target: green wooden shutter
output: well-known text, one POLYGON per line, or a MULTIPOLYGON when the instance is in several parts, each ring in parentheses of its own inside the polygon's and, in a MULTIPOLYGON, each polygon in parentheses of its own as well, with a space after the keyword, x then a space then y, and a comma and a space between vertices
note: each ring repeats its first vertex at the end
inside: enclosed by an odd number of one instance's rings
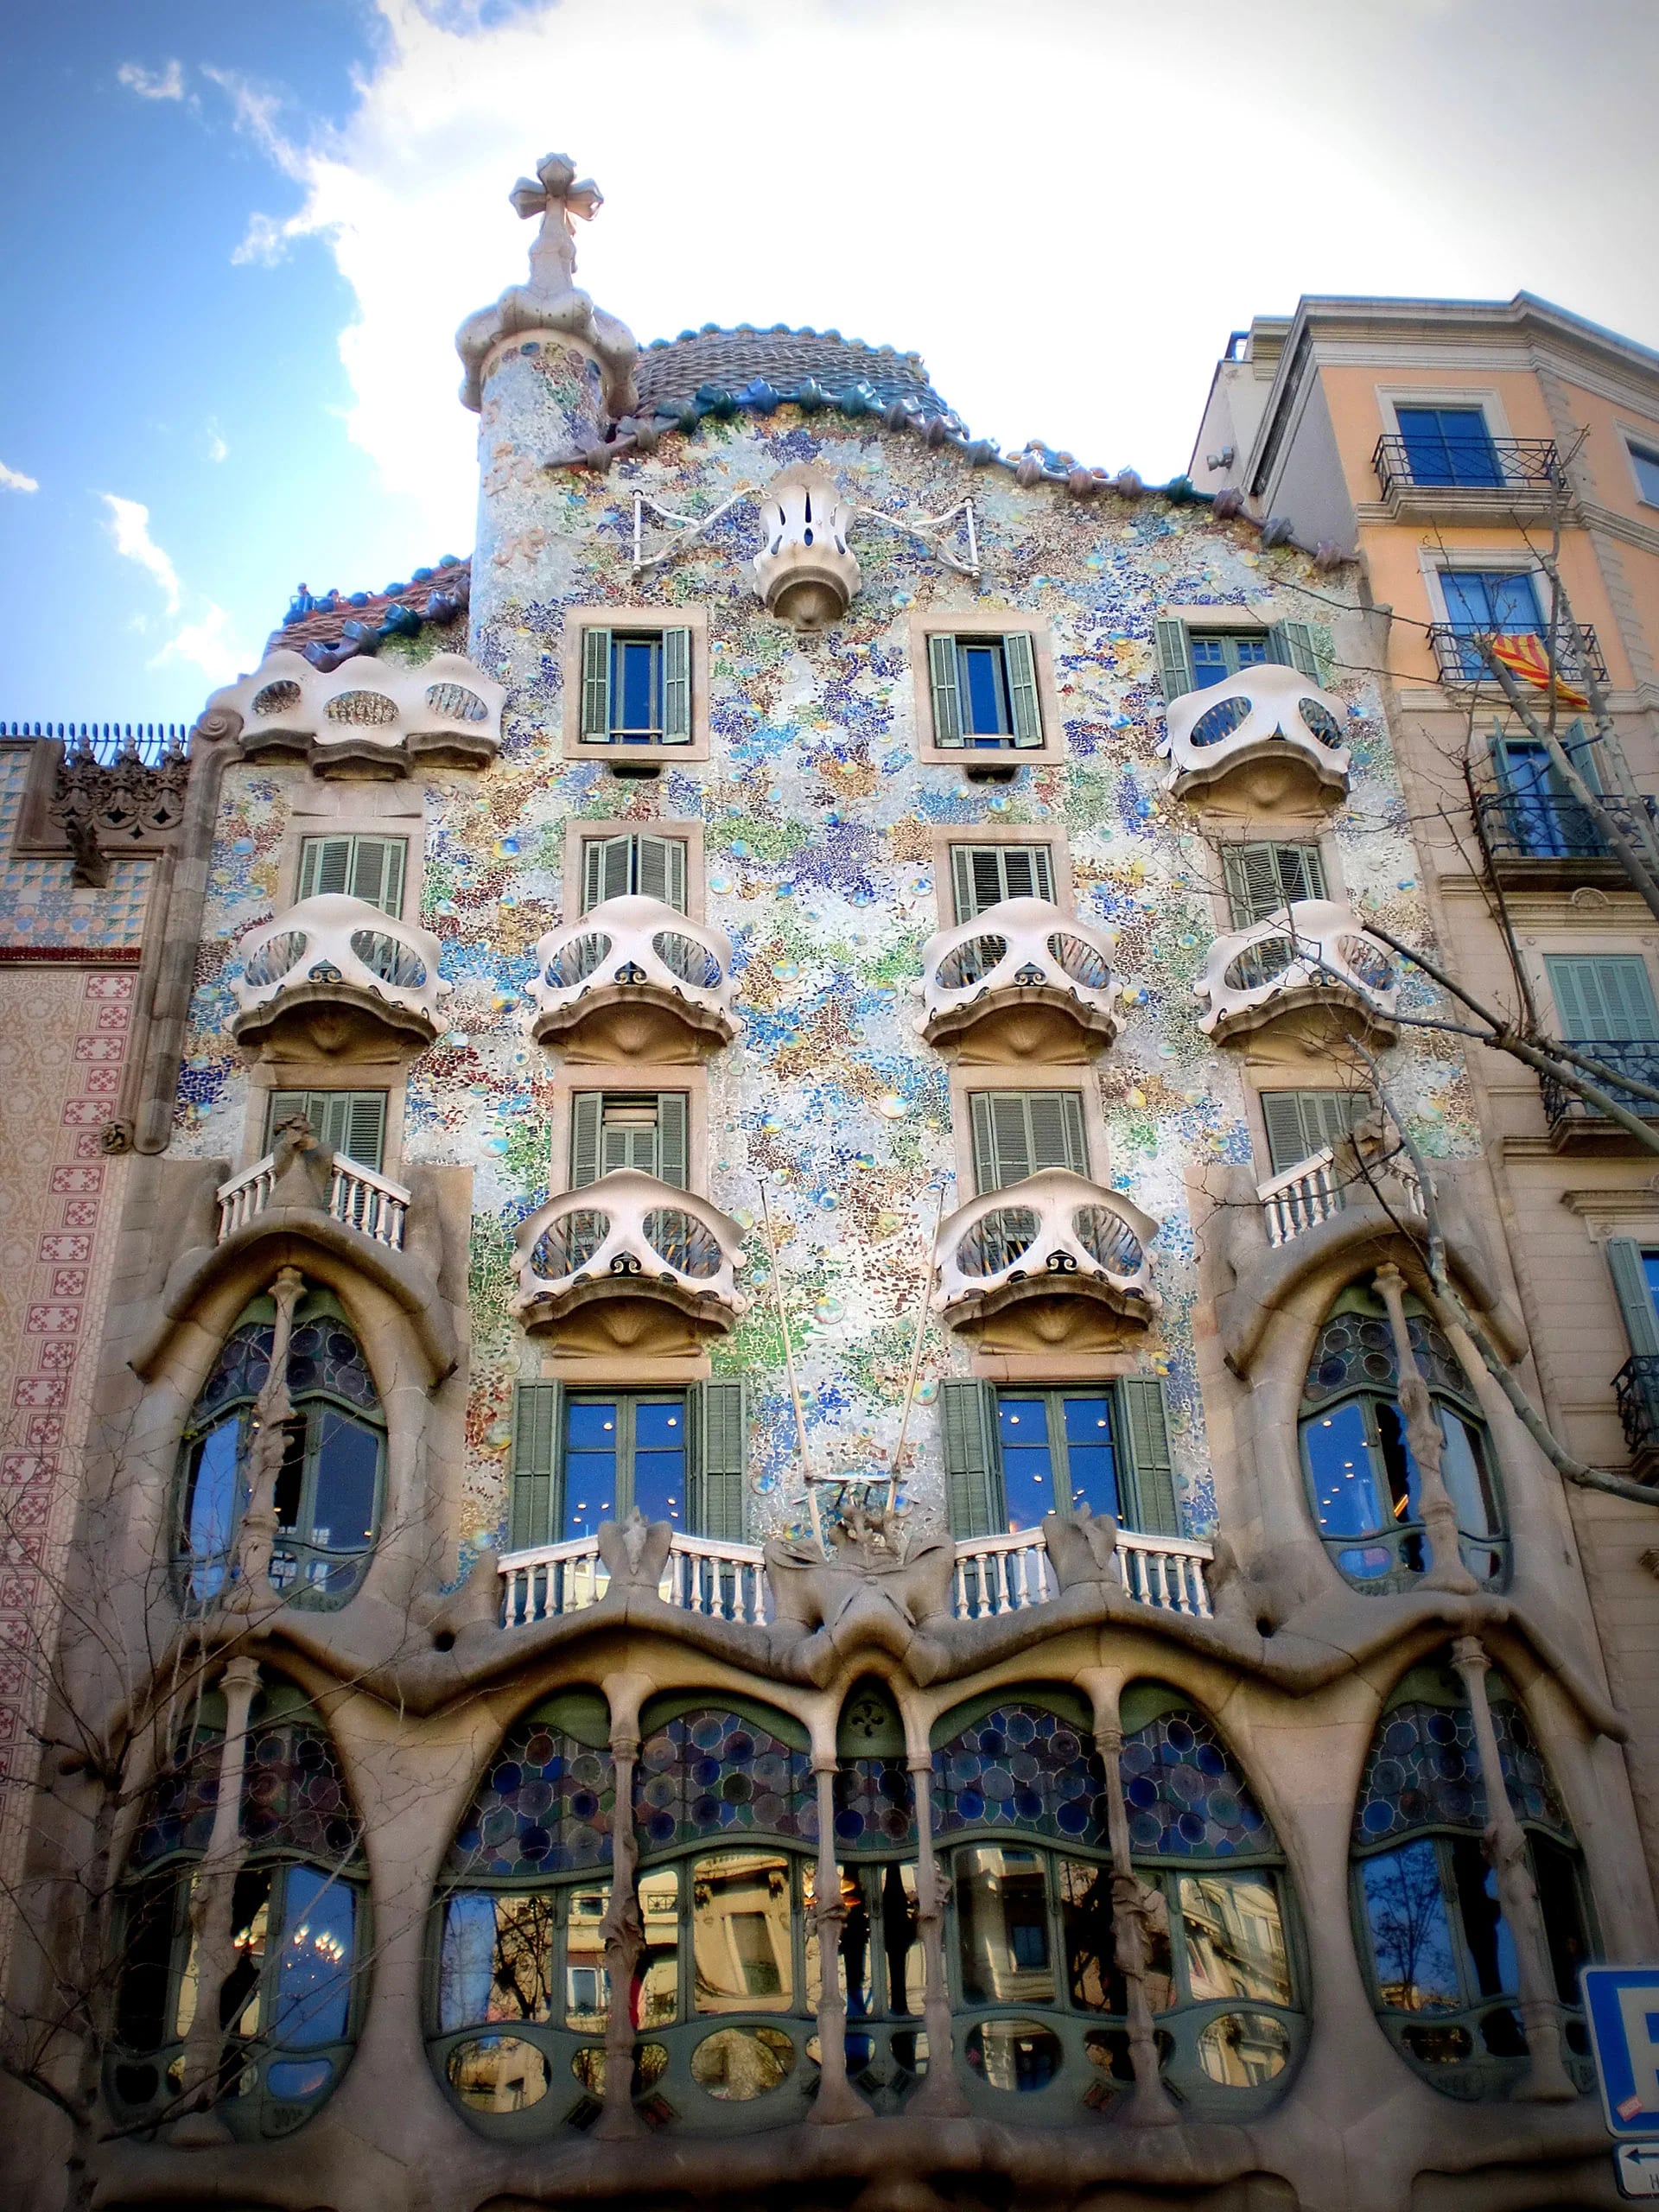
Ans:
POLYGON ((270 1093, 268 1104, 265 1131, 265 1148, 268 1153, 275 1144, 276 1130, 283 1122, 296 1115, 306 1115, 309 1119, 310 1093, 298 1090, 280 1090, 270 1093))
POLYGON ((604 1094, 594 1091, 573 1093, 571 1103, 569 1188, 582 1188, 598 1179, 601 1172, 601 1151, 604 1094))
MULTIPOLYGON (((976 918, 984 904, 995 904, 995 897, 982 901, 978 887, 982 863, 989 849, 958 844, 950 849, 955 921, 959 925, 976 918)), ((995 883, 995 870, 989 871, 995 883)))
POLYGON ((1302 1094, 1293 1090, 1262 1093, 1261 1101, 1268 1141, 1270 1166, 1274 1174, 1283 1173, 1323 1147, 1319 1143, 1309 1145, 1301 1106, 1302 1094))
POLYGON ((320 895, 346 893, 352 878, 353 840, 350 836, 306 838, 302 846, 298 893, 301 899, 320 895))
POLYGON ((353 840, 350 893, 394 918, 401 917, 403 886, 406 848, 403 840, 364 837, 353 840))
POLYGON ((1154 637, 1161 682, 1166 705, 1179 696, 1196 688, 1186 625, 1179 620, 1162 618, 1154 621, 1154 637))
POLYGON ((663 741, 666 744, 689 744, 692 734, 690 631, 687 627, 667 628, 662 632, 663 741))
POLYGON ((995 1455, 995 1402, 993 1386, 976 1379, 949 1378, 940 1382, 948 1522, 951 1538, 960 1541, 1000 1533, 1006 1525, 995 1455))
POLYGON ((1002 640, 1014 744, 1017 749, 1041 747, 1043 735, 1033 639, 1027 632, 1007 633, 1002 640))
POLYGON ((346 1102, 343 1120, 343 1135, 336 1141, 335 1148, 354 1161, 378 1172, 382 1167, 387 1102, 387 1095, 379 1091, 336 1094, 346 1102))
POLYGON ((1280 910, 1287 902, 1280 872, 1277 847, 1266 843, 1225 845, 1222 850, 1225 888, 1230 918, 1235 929, 1247 928, 1280 910))
POLYGON ((1325 677, 1316 644, 1313 625, 1300 621, 1285 621, 1272 625, 1268 636, 1268 653, 1270 660, 1295 669, 1315 684, 1323 684, 1325 677))
POLYGON ((612 633, 608 628, 588 628, 582 632, 582 655, 581 738, 584 743, 609 743, 611 737, 611 673, 612 633))
POLYGON ((518 1382, 514 1390, 509 1510, 509 1549, 518 1552, 556 1541, 563 1518, 557 1493, 563 1412, 563 1386, 557 1382, 518 1382))
POLYGON ((322 1147, 327 1151, 343 1151, 346 1149, 351 1115, 352 1094, 346 1092, 312 1093, 310 1119, 322 1147))
POLYGON ((963 742, 963 734, 957 639, 948 633, 933 633, 927 639, 934 745, 942 747, 960 747, 963 742))
POLYGON ((1080 1175, 1087 1174, 1088 1167, 1081 1094, 1067 1091, 1027 1093, 1025 1099, 1033 1173, 1051 1168, 1064 1168, 1080 1175))
POLYGON ((1276 855, 1281 882, 1287 904, 1304 899, 1324 899, 1327 893, 1322 852, 1317 845, 1298 844, 1277 846, 1276 855))
POLYGON ((1004 848, 1005 897, 1033 897, 1052 902, 1053 894, 1051 858, 1048 848, 1040 846, 1004 848))
POLYGON ((689 1098, 686 1093, 672 1092, 658 1095, 657 1173, 659 1179, 681 1190, 688 1188, 689 1147, 689 1098))
POLYGON ((715 1541, 740 1543, 745 1541, 747 1423, 744 1381, 721 1379, 693 1385, 688 1394, 690 1459, 687 1499, 689 1532, 715 1541))
POLYGON ((683 913, 686 911, 685 873, 687 848, 682 840, 660 837, 641 833, 638 839, 638 889, 641 895, 655 899, 683 913))
POLYGON ((1659 1356, 1659 1318, 1647 1280, 1642 1245, 1631 1238, 1609 1238, 1605 1249, 1632 1354, 1643 1357, 1659 1356))
POLYGON ((1646 1041, 1659 1038, 1659 1014, 1645 963, 1640 956, 1547 956, 1545 964, 1565 1039, 1584 1042, 1646 1041))
POLYGON ((1005 1188, 1034 1173, 1031 1128, 1024 1094, 986 1091, 971 1093, 973 1147, 976 1188, 982 1193, 1005 1188))
POLYGON ((1119 1485, 1126 1525, 1147 1535, 1179 1535, 1182 1533, 1175 1494, 1163 1378, 1155 1376, 1123 1376, 1116 1386, 1121 1420, 1120 1456, 1128 1479, 1119 1485))

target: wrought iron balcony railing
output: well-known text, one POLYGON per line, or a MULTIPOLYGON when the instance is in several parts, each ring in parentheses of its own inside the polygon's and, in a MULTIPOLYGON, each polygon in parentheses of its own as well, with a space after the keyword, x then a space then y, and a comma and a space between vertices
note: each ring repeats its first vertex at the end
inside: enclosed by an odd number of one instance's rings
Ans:
POLYGON ((1441 437, 1431 441, 1410 440, 1397 433, 1380 436, 1372 460, 1383 499, 1402 491, 1485 494, 1497 505, 1504 494, 1547 493, 1562 483, 1558 448, 1551 439, 1491 438, 1482 430, 1465 438, 1441 437))
MULTIPOLYGON (((1482 647, 1493 633, 1463 623, 1431 626, 1428 635, 1443 683, 1461 685, 1498 683, 1482 647)), ((1607 667, 1592 626, 1580 625, 1556 639, 1556 669, 1561 680, 1580 689, 1589 677, 1604 685, 1607 679, 1607 667)), ((1542 640, 1544 633, 1529 625, 1516 625, 1503 635, 1536 635, 1542 640)))
MULTIPOLYGON (((1477 810, 1487 851, 1495 862, 1538 862, 1608 860, 1612 850, 1597 821, 1584 803, 1563 792, 1523 789, 1478 794, 1477 810)), ((1620 795, 1601 796, 1600 806, 1619 828, 1642 842, 1651 836, 1656 803, 1650 798, 1634 802, 1620 795)))
MULTIPOLYGON (((1659 1088, 1659 1039, 1618 1041, 1568 1039, 1561 1040, 1576 1052, 1599 1064, 1599 1071, 1583 1071, 1586 1079, 1605 1090, 1609 1097, 1643 1120, 1659 1119, 1659 1103, 1622 1090, 1618 1081, 1621 1073, 1653 1088, 1659 1088)), ((1541 1095, 1552 1135, 1558 1137, 1577 1127, 1611 1134, 1615 1127, 1599 1106, 1584 1099, 1553 1076, 1540 1076, 1541 1095)))
POLYGON ((1659 1355, 1632 1355, 1612 1380, 1626 1444, 1633 1458, 1641 1459, 1659 1452, 1659 1355))

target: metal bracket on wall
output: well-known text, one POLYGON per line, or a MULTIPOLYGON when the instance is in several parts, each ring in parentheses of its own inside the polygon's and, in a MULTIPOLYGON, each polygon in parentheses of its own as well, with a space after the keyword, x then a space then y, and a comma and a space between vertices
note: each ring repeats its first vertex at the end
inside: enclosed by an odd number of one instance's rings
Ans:
POLYGON ((679 551, 702 536, 733 507, 753 494, 755 487, 745 484, 705 516, 689 516, 670 510, 639 492, 634 494, 632 571, 635 575, 671 559, 679 551), (673 525, 679 534, 653 553, 646 554, 644 549, 645 517, 647 509, 658 522, 673 525))
POLYGON ((982 573, 973 500, 967 497, 937 517, 913 518, 866 507, 856 508, 856 514, 918 538, 943 565, 954 572, 977 580, 982 573), (959 559, 946 546, 947 535, 966 539, 967 560, 959 559))

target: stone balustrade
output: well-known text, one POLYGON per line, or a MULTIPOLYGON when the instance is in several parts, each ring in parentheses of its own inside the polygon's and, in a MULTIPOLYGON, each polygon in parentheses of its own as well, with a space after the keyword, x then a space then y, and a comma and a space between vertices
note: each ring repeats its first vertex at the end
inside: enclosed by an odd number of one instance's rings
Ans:
POLYGON ((622 1170, 550 1200, 524 1221, 513 1263, 519 1287, 512 1308, 529 1328, 562 1322, 580 1308, 616 1300, 654 1300, 674 1306, 698 1338, 726 1333, 747 1306, 735 1287, 734 1272, 745 1258, 739 1226, 706 1200, 635 1170, 622 1170))
POLYGON ((536 946, 531 1034, 537 1042, 556 1042, 575 1058, 682 1059, 730 1044, 737 1031, 731 1012, 731 943, 722 931, 693 920, 653 898, 631 894, 601 902, 580 918, 544 934, 536 946))
POLYGON ((1205 1004, 1198 1026, 1217 1042, 1262 1027, 1300 1009, 1351 1017, 1360 1030, 1388 1041, 1396 1033, 1394 1018, 1400 988, 1395 960, 1380 942, 1368 934, 1348 905, 1327 900, 1294 902, 1244 929, 1216 938, 1193 992, 1205 1004))
POLYGON ((1328 804, 1346 794, 1350 768, 1344 703, 1294 668, 1274 662, 1251 665, 1219 683, 1183 693, 1167 704, 1163 750, 1170 762, 1166 782, 1178 798, 1196 795, 1227 780, 1262 786, 1257 796, 1271 801, 1287 766, 1298 781, 1311 781, 1328 804))
POLYGON ((1351 1189, 1358 1198, 1377 1195, 1393 1208, 1419 1216, 1422 1211, 1422 1195, 1417 1175, 1402 1150, 1382 1159, 1354 1157, 1344 1177, 1332 1148, 1327 1147, 1257 1186, 1271 1246, 1281 1247, 1344 1209, 1351 1189))
POLYGON ((999 1044, 1013 1058, 1049 1057, 1056 1042, 1074 1058, 1080 1041, 1094 1051, 1111 1045, 1120 1028, 1109 938, 1092 924, 1067 915, 1049 900, 1023 897, 999 902, 967 922, 934 935, 923 950, 921 1037, 931 1046, 961 1045, 973 1056, 999 1044))
POLYGON ((243 972, 231 982, 240 1007, 231 1030, 238 1044, 258 1045, 280 1026, 325 1031, 319 1041, 330 1052, 340 1051, 346 1031, 369 1032, 369 1040, 384 1047, 388 1030, 397 1046, 419 1049, 433 1041, 441 1026, 438 1004, 452 988, 438 973, 441 944, 434 934, 345 893, 322 893, 300 902, 244 938, 239 946, 243 972))
POLYGON ((321 776, 403 778, 417 766, 486 767, 499 753, 505 689, 462 655, 439 654, 416 666, 356 657, 329 671, 321 671, 297 652, 284 647, 271 653, 253 674, 212 694, 203 719, 236 717, 245 759, 304 759, 321 776))
POLYGON ((936 1243, 934 1306, 955 1326, 975 1323, 988 1313, 1030 1298, 1072 1298, 1104 1304, 1118 1314, 1145 1322, 1159 1309, 1147 1246, 1159 1227, 1132 1199, 1065 1169, 1051 1169, 971 1199, 942 1222, 936 1243))
MULTIPOLYGON (((338 1152, 334 1155, 327 1211, 331 1217, 391 1250, 403 1250, 406 1217, 412 1194, 404 1186, 338 1152)), ((221 1243, 269 1207, 276 1181, 276 1164, 274 1152, 217 1187, 219 1212, 218 1241, 221 1243)))

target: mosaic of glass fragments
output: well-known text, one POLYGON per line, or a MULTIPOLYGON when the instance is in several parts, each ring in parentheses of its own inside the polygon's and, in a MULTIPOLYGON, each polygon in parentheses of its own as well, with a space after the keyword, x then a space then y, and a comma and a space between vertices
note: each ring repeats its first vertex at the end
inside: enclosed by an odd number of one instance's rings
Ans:
POLYGON ((1020 1831, 1104 1847, 1109 1842, 1103 1772, 1097 1755, 1081 1731, 1045 1707, 1012 1703, 988 1713, 933 1753, 932 1808, 934 1833, 939 1836, 972 1829, 1020 1831))
POLYGON ((1138 1856, 1224 1858, 1272 1853, 1277 1847, 1273 1830, 1211 1723, 1195 1713, 1164 1714, 1124 1738, 1120 1760, 1132 1851, 1138 1856))
MULTIPOLYGON (((337 1755, 326 1733, 302 1721, 283 1721, 253 1729, 248 1738, 240 1821, 241 1833, 254 1851, 307 1858, 327 1864, 343 1864, 359 1855, 361 1839, 337 1755)), ((207 1847, 218 1799, 222 1731, 200 1727, 181 1743, 179 1754, 149 1789, 129 1859, 128 1872, 143 1871, 176 1853, 200 1855, 207 1847)))
POLYGON ((560 1730, 531 1721, 508 1732, 465 1815, 445 1861, 446 1873, 454 1878, 517 1878, 573 1872, 609 1863, 612 1851, 611 1820, 614 1803, 614 1770, 608 1754, 588 1747, 560 1730))
MULTIPOLYGON (((1368 1756, 1355 1812, 1355 1842, 1367 1845, 1423 1827, 1442 1826, 1479 1831, 1487 1824, 1487 1801, 1469 1708, 1423 1701, 1403 1703, 1387 1713, 1368 1756)), ((1522 1711, 1508 1698, 1493 1695, 1490 1700, 1505 1785, 1516 1816, 1570 1836, 1570 1827, 1522 1711)))
MULTIPOLYGON (((1314 1408, 1347 1392, 1366 1388, 1390 1393, 1398 1388, 1398 1364, 1389 1320, 1350 1312, 1335 1317, 1325 1324, 1318 1339, 1304 1389, 1304 1404, 1314 1408)), ((1448 1340, 1436 1325, 1420 1316, 1408 1315, 1408 1333, 1420 1371, 1431 1388, 1471 1401, 1475 1394, 1448 1340)))
POLYGON ((269 1376, 273 1331, 268 1323, 238 1326, 227 1339, 195 1405, 192 1421, 199 1423, 211 1418, 222 1406, 257 1397, 269 1376))
POLYGON ((691 1712, 670 1722, 643 1741, 636 1770, 636 1817, 642 1853, 751 1832, 816 1842, 817 1832, 816 1795, 809 1757, 747 1719, 731 1712, 710 1708, 691 1712))

